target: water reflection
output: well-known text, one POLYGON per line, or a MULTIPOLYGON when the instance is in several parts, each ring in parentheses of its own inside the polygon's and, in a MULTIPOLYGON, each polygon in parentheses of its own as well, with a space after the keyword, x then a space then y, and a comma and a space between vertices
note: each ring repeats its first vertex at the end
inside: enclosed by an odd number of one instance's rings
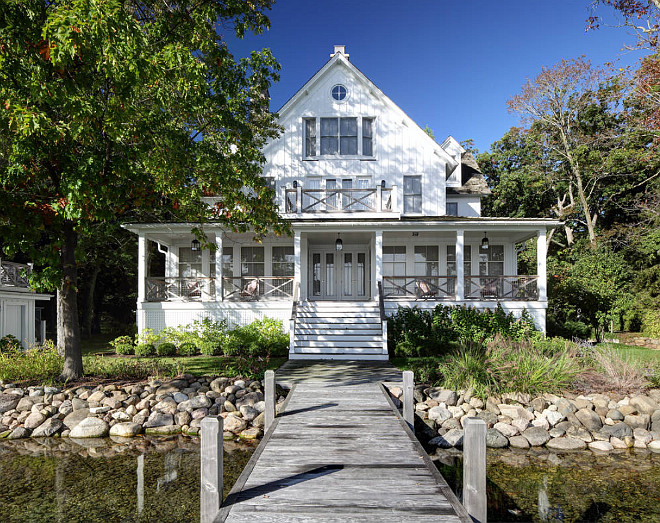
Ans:
MULTIPOLYGON (((199 521, 200 467, 199 440, 184 437, 158 438, 125 438, 83 440, 47 438, 41 440, 31 439, 0 442, 0 522, 55 522, 166 522, 199 521)), ((226 493, 230 490, 253 452, 253 445, 224 442, 224 456, 223 463, 226 493)))
MULTIPOLYGON (((489 449, 487 459, 488 521, 589 522, 660 522, 660 455, 638 450, 596 455, 590 451, 558 453, 539 448, 526 451, 511 449, 489 449)), ((460 499, 462 495, 462 452, 451 450, 439 450, 432 456, 441 472, 460 499)))

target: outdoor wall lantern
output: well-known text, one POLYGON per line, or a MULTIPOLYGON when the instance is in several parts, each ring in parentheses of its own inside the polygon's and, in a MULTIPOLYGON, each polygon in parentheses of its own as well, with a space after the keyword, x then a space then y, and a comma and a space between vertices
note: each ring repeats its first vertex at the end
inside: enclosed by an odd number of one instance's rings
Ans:
POLYGON ((340 233, 338 233, 338 237, 335 243, 335 247, 336 251, 342 251, 343 247, 343 243, 340 237, 340 233))
POLYGON ((484 237, 481 242, 481 248, 485 250, 487 250, 489 247, 489 240, 486 234, 487 233, 484 233, 484 237))
POLYGON ((386 186, 386 182, 383 178, 383 180, 381 180, 381 188, 385 188, 386 186))
POLYGON ((298 186, 298 182, 299 181, 295 180, 293 182, 293 187, 295 190, 298 186))
POLYGON ((195 239, 191 242, 191 250, 194 251, 200 251, 201 247, 199 240, 195 239))

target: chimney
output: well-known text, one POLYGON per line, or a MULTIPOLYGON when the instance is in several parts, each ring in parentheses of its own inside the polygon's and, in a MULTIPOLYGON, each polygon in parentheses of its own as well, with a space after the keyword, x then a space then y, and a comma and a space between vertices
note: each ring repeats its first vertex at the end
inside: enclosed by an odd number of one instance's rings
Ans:
POLYGON ((345 52, 345 45, 334 45, 334 53, 330 55, 330 58, 334 57, 335 55, 339 53, 343 55, 347 59, 349 59, 349 54, 345 52))

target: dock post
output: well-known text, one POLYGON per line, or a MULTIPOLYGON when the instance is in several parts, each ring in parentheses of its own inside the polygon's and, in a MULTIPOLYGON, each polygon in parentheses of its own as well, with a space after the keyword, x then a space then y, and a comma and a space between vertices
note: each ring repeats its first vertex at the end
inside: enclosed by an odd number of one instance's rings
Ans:
POLYGON ((414 432, 414 411, 413 407, 414 399, 414 373, 408 370, 403 372, 403 417, 413 432, 414 432))
POLYGON ((486 523, 487 517, 486 472, 486 424, 484 420, 474 417, 466 418, 464 425, 463 462, 463 505, 475 523, 486 523))
POLYGON ((265 373, 265 386, 264 390, 265 400, 265 419, 264 432, 268 431, 274 420, 276 415, 276 401, 275 378, 275 374, 273 370, 267 370, 265 373))
POLYGON ((221 504, 223 492, 223 418, 208 416, 201 421, 201 450, 200 454, 201 464, 200 493, 200 523, 212 523, 216 517, 221 504))

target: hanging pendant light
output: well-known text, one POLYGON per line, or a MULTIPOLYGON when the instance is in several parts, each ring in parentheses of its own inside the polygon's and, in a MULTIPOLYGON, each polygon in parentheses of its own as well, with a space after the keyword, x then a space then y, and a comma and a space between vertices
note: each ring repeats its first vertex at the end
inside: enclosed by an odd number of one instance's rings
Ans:
POLYGON ((489 247, 489 240, 485 231, 484 236, 484 237, 481 242, 481 247, 483 250, 487 250, 489 247))
POLYGON ((340 233, 338 233, 338 237, 335 243, 335 247, 336 251, 341 251, 343 248, 343 242, 340 237, 340 233))
POLYGON ((191 250, 197 252, 195 251, 200 251, 201 247, 199 240, 195 239, 191 242, 191 250))

